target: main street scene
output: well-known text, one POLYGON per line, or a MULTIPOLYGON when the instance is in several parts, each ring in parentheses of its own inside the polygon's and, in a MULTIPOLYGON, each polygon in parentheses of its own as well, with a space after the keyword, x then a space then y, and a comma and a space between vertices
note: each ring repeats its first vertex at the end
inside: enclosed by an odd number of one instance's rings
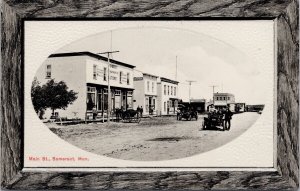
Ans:
POLYGON ((33 108, 41 121, 55 134, 69 143, 89 152, 109 157, 128 160, 145 161, 154 161, 184 158, 212 150, 224 145, 230 142, 249 129, 262 114, 265 107, 265 85, 269 82, 264 80, 263 68, 258 67, 242 53, 220 42, 215 41, 204 35, 192 35, 188 32, 178 30, 164 30, 156 28, 141 28, 143 29, 118 30, 96 35, 79 40, 50 55, 38 70, 32 83, 31 92, 33 108))

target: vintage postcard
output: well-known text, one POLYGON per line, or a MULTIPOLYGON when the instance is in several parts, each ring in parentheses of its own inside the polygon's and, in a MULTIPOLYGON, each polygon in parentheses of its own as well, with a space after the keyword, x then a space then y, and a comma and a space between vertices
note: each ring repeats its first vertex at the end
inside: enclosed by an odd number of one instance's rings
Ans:
POLYGON ((276 153, 274 136, 276 115, 274 111, 276 99, 275 85, 275 44, 274 21, 228 21, 175 21, 102 21, 25 21, 25 60, 24 71, 25 81, 24 162, 25 168, 58 168, 62 167, 79 168, 130 168, 135 169, 150 168, 155 169, 166 168, 170 169, 221 168, 274 168, 276 153))

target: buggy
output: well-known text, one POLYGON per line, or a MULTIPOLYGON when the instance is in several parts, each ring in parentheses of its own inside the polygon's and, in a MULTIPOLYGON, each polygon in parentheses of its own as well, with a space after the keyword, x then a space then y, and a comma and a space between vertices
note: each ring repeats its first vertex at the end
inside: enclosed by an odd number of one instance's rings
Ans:
POLYGON ((116 111, 116 114, 117 122, 119 122, 121 118, 122 123, 123 122, 131 123, 131 122, 135 123, 139 123, 141 121, 140 116, 140 112, 136 110, 130 109, 129 109, 125 111, 124 111, 120 109, 116 111))
POLYGON ((209 129, 213 127, 222 127, 223 132, 225 129, 224 123, 224 119, 223 114, 213 113, 211 113, 207 116, 209 117, 204 117, 204 120, 202 125, 203 127, 203 129, 209 129))

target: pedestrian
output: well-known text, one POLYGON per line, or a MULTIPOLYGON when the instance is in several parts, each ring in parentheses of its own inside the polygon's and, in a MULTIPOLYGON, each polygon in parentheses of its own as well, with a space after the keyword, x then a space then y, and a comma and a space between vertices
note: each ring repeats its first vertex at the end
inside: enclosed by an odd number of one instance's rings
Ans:
POLYGON ((143 116, 143 107, 141 105, 140 112, 142 118, 143 116))
POLYGON ((176 113, 177 111, 177 120, 179 120, 180 119, 181 111, 178 106, 176 113))
POLYGON ((93 120, 96 120, 96 118, 98 114, 97 109, 95 104, 92 110, 93 116, 93 120))
POLYGON ((137 115, 139 118, 140 114, 140 109, 139 104, 136 111, 137 111, 137 115))
POLYGON ((231 121, 233 113, 230 111, 229 107, 228 107, 225 112, 225 122, 224 126, 225 130, 230 130, 231 125, 231 121))

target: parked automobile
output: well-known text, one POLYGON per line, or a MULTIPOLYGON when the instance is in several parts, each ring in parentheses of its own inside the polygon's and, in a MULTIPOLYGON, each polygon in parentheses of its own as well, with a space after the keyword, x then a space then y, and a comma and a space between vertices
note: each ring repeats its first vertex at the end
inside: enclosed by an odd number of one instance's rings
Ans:
POLYGON ((185 107, 182 107, 179 114, 178 119, 179 120, 185 119, 190 121, 191 120, 194 118, 196 120, 198 120, 198 115, 197 111, 192 110, 185 107))
POLYGON ((203 129, 209 129, 213 127, 222 127, 223 132, 225 129, 224 122, 224 118, 222 114, 215 113, 211 113, 207 116, 209 117, 204 117, 204 120, 202 125, 203 127, 203 129))

